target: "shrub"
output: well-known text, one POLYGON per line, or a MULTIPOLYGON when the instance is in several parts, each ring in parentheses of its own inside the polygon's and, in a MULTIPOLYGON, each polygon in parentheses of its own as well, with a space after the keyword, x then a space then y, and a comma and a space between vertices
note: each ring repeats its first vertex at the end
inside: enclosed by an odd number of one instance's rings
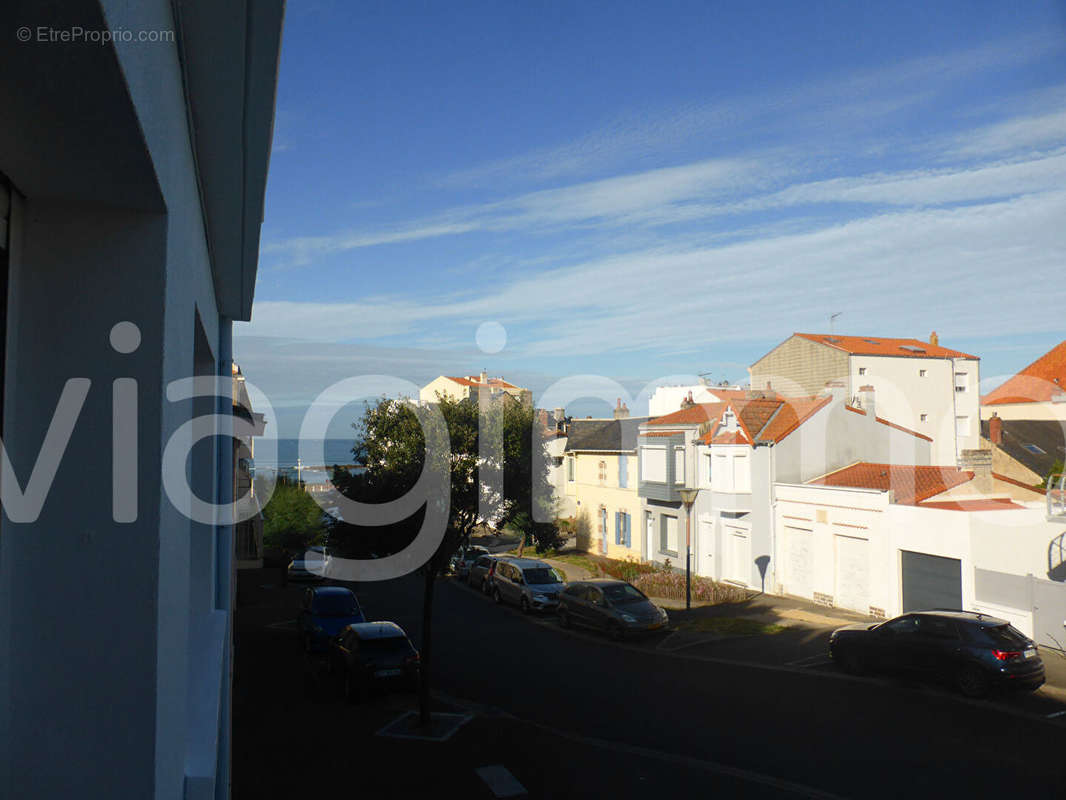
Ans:
MULTIPOLYGON (((661 569, 639 575, 632 583, 647 595, 673 599, 684 599, 686 594, 686 583, 684 573, 666 569, 661 569)), ((693 576, 691 582, 691 596, 694 601, 707 602, 716 604, 740 602, 747 599, 749 595, 748 590, 728 584, 718 583, 708 578, 693 576)))

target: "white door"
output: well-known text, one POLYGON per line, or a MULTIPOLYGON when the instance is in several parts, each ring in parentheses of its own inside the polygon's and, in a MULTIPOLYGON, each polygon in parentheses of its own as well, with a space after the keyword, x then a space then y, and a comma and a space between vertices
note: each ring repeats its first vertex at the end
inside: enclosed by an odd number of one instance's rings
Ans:
POLYGON ((809 598, 813 597, 813 568, 812 531, 794 527, 786 526, 785 530, 788 550, 788 562, 787 582, 785 586, 786 593, 800 597, 809 598))
POLYGON ((714 541, 714 520, 701 519, 698 524, 697 546, 696 550, 699 561, 694 566, 695 573, 709 577, 716 577, 714 554, 715 550, 714 541))
POLYGON ((727 541, 726 546, 728 553, 728 566, 727 579, 747 586, 751 575, 750 566, 750 541, 747 529, 726 526, 725 533, 727 541))
POLYGON ((650 559, 652 554, 657 546, 658 541, 655 536, 654 519, 654 515, 650 512, 645 512, 646 524, 646 533, 644 545, 644 556, 646 560, 650 559))
POLYGON ((836 586, 834 600, 835 606, 867 613, 869 608, 869 557, 867 540, 848 536, 836 535, 836 586))

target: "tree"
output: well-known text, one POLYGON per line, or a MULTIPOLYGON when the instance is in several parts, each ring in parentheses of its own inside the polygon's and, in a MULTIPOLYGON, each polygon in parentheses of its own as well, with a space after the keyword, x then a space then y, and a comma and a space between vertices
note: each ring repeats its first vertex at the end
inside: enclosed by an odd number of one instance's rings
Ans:
POLYGON ((270 500, 263 510, 264 526, 264 543, 266 547, 292 551, 305 549, 309 546, 322 543, 326 531, 322 518, 322 511, 311 496, 300 486, 283 477, 279 477, 270 500))
MULTIPOLYGON (((409 402, 384 398, 374 405, 368 405, 361 421, 355 425, 360 438, 354 450, 366 466, 364 474, 348 476, 338 475, 335 483, 344 495, 362 502, 383 502, 400 497, 415 485, 424 465, 426 451, 445 453, 450 481, 447 497, 428 498, 426 503, 449 503, 447 525, 440 546, 421 568, 423 580, 423 635, 420 707, 422 724, 429 723, 429 691, 432 663, 432 612, 435 581, 459 546, 468 543, 471 534, 480 521, 503 525, 522 514, 531 519, 535 504, 550 502, 547 453, 532 439, 535 416, 531 407, 508 398, 493 399, 481 409, 476 398, 459 400, 441 396, 438 406, 440 418, 409 402), (502 446, 499 453, 478 454, 482 433, 499 430, 502 446), (481 509, 483 501, 494 510, 491 520, 482 520, 481 509), (490 473, 503 474, 502 487, 486 479, 490 473), (438 430, 433 420, 443 418, 446 430, 438 430)), ((408 545, 422 525, 422 516, 418 516, 373 532, 355 522, 337 523, 330 535, 350 553, 366 549, 365 542, 373 538, 379 556, 398 552, 408 545)), ((554 541, 554 526, 541 524, 531 528, 538 541, 554 541)))

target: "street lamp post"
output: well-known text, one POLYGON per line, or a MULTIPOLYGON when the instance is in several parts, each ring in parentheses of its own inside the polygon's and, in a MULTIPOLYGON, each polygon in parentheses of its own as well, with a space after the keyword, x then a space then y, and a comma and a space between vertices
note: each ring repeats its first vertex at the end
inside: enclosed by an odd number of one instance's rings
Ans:
POLYGON ((699 490, 695 488, 683 488, 679 491, 686 510, 686 610, 691 609, 691 510, 697 496, 699 490))

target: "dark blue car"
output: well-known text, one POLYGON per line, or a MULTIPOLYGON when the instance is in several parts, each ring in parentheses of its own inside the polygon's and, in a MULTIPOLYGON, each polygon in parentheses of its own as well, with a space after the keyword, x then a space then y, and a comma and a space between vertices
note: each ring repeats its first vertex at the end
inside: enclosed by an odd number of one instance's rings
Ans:
POLYGON ((333 586, 312 587, 305 591, 303 603, 297 622, 305 652, 325 652, 331 639, 349 625, 365 622, 365 618, 355 594, 347 588, 333 586))

